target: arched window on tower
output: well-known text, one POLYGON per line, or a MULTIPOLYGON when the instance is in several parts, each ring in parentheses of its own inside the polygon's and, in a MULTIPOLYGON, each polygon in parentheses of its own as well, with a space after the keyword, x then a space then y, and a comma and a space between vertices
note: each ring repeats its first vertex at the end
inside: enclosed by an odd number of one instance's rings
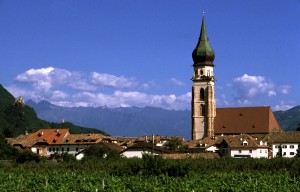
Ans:
POLYGON ((205 99, 205 92, 203 88, 201 88, 200 91, 200 101, 204 101, 205 99))

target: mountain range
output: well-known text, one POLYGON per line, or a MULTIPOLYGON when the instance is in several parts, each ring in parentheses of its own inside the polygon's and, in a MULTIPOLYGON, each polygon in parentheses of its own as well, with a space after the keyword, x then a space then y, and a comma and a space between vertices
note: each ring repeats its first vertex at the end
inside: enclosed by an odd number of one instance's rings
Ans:
MULTIPOLYGON (((139 108, 137 107, 123 107, 117 108, 99 107, 95 108, 91 107, 64 107, 53 105, 47 101, 43 101, 36 103, 30 100, 25 103, 33 108, 34 108, 40 118, 48 121, 59 122, 63 119, 77 125, 91 127, 103 130, 104 131, 111 135, 118 136, 132 136, 155 135, 160 135, 173 136, 178 135, 190 139, 191 123, 191 111, 187 110, 168 110, 160 108, 150 107, 139 108)), ((296 130, 298 125, 300 122, 300 106, 298 106, 285 111, 278 111, 274 112, 280 126, 286 131, 296 130)))
POLYGON ((101 133, 106 135, 107 134, 98 129, 87 128, 83 127, 77 126, 69 122, 61 123, 53 123, 53 121, 49 122, 41 119, 37 117, 35 110, 27 105, 19 104, 14 101, 16 101, 13 95, 10 93, 0 84, 0 135, 3 133, 5 137, 13 137, 22 134, 26 132, 33 132, 41 128, 69 128, 71 133, 101 133))
POLYGON ((168 110, 160 108, 150 107, 139 108, 137 107, 121 107, 117 108, 99 107, 95 108, 91 107, 63 107, 54 105, 46 101, 43 101, 36 103, 30 100, 25 103, 33 108, 34 108, 40 118, 48 121, 59 122, 63 119, 66 121, 71 122, 77 125, 91 127, 103 130, 109 134, 115 136, 134 136, 155 135, 174 136, 178 135, 186 138, 190 138, 191 124, 191 120, 190 111, 176 110, 168 110))

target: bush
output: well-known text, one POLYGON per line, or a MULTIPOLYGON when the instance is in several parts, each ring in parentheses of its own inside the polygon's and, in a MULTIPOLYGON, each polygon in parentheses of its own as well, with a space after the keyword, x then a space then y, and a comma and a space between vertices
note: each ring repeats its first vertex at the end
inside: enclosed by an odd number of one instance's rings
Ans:
POLYGON ((37 163, 39 163, 41 161, 41 157, 38 155, 30 151, 26 151, 22 153, 17 157, 16 162, 18 163, 22 163, 34 161, 37 163))

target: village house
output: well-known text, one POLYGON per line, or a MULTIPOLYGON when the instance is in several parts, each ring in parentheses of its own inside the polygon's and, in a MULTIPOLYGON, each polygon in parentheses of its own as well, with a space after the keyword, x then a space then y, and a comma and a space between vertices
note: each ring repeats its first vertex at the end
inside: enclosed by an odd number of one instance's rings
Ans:
POLYGON ((140 158, 144 157, 142 156, 146 154, 157 156, 155 155, 161 155, 165 153, 171 153, 165 149, 161 147, 157 147, 155 143, 145 142, 138 142, 124 150, 121 154, 121 155, 125 157, 130 158, 135 157, 140 158))
POLYGON ((300 143, 300 131, 292 131, 288 132, 285 132, 270 134, 266 139, 269 145, 271 146, 273 154, 272 152, 272 155, 274 157, 282 157, 291 158, 296 156, 299 152, 300 148, 299 149, 300 143))
POLYGON ((221 155, 221 156, 225 157, 244 158, 269 158, 269 155, 270 147, 268 147, 266 142, 260 141, 259 141, 255 138, 247 134, 240 134, 242 135, 237 135, 227 136, 221 137, 221 143, 216 145, 219 146, 219 151, 221 155))
POLYGON ((7 138, 8 143, 17 148, 30 150, 34 153, 36 153, 42 156, 49 156, 55 154, 67 153, 73 155, 77 154, 83 150, 91 146, 101 142, 107 142, 107 140, 111 140, 110 137, 99 134, 70 134, 69 129, 65 128, 58 129, 41 129, 33 133, 25 134, 26 135, 21 135, 15 138, 7 138))

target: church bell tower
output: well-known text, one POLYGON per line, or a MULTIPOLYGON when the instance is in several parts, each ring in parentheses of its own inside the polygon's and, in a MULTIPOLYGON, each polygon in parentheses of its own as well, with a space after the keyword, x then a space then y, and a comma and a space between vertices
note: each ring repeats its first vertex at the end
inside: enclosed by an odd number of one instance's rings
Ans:
POLYGON ((192 79, 193 83, 192 88, 192 102, 191 100, 192 108, 192 139, 194 140, 201 139, 208 136, 210 137, 214 136, 214 119, 216 115, 216 106, 214 84, 215 80, 214 73, 214 65, 213 63, 215 56, 214 52, 209 43, 208 36, 207 37, 205 22, 203 13, 202 19, 202 23, 200 36, 197 45, 193 51, 192 56, 194 62, 193 66, 194 72, 192 79))

